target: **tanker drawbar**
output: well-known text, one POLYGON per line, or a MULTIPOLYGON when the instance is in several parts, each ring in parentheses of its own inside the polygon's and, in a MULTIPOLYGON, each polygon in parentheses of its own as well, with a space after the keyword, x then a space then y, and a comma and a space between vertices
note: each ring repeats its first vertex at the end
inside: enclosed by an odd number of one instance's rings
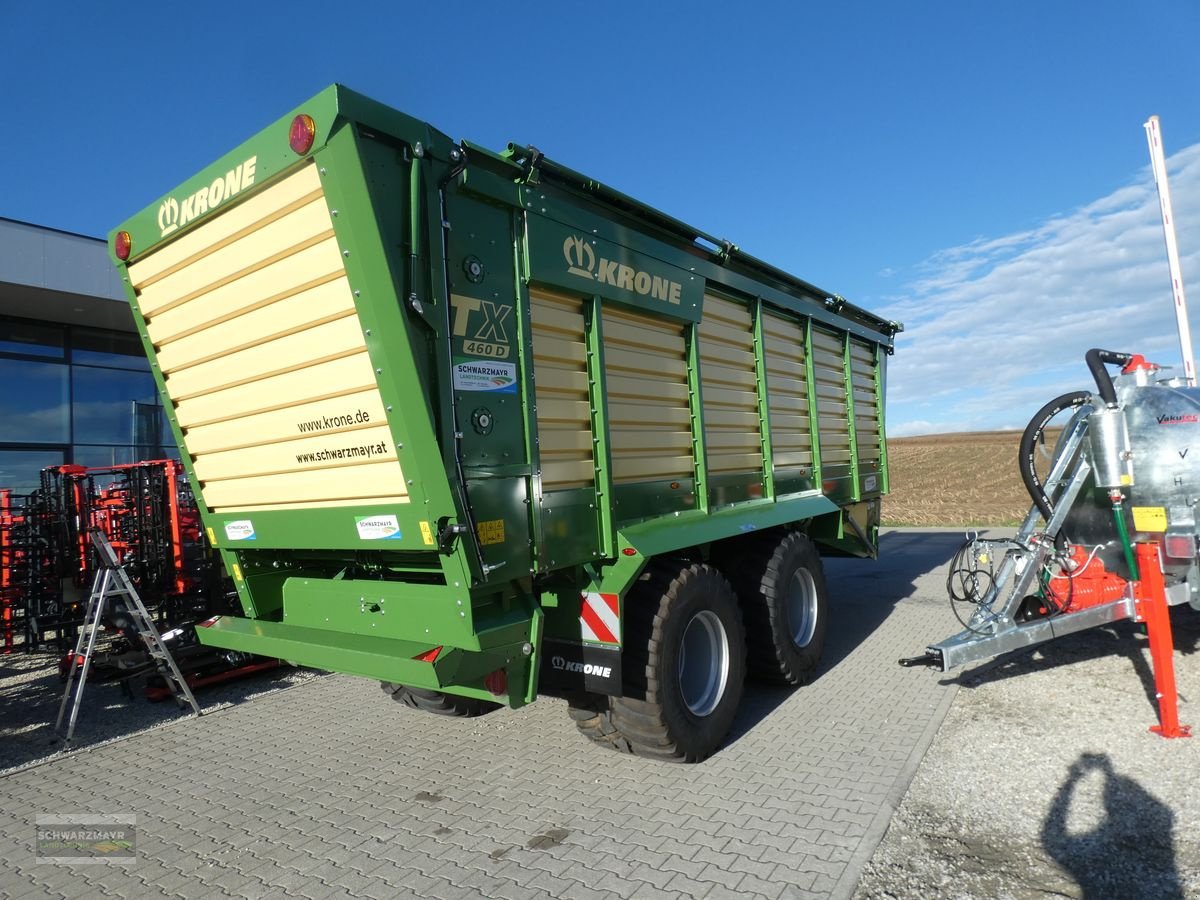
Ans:
POLYGON ((463 717, 526 704, 545 691, 566 695, 583 734, 614 748, 672 760, 701 760, 721 743, 738 705, 744 672, 798 685, 814 670, 825 638, 827 603, 819 553, 874 557, 881 501, 889 486, 884 409, 886 367, 898 326, 514 143, 500 154, 466 142, 336 85, 289 113, 135 216, 111 235, 111 246, 207 531, 237 587, 245 616, 218 616, 197 630, 203 643, 380 680, 388 696, 410 707, 463 717))

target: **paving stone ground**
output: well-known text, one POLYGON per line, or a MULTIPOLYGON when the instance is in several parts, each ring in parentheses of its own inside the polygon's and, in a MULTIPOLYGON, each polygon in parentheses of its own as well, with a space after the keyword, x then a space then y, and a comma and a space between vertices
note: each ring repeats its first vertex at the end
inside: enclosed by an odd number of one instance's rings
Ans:
POLYGON ((12 897, 375 897, 500 898, 849 897, 949 706, 955 689, 923 669, 901 669, 895 661, 950 633, 941 570, 962 539, 958 533, 902 530, 884 534, 880 561, 828 560, 833 619, 820 675, 798 691, 751 685, 729 741, 712 759, 695 766, 670 765, 611 753, 578 737, 562 702, 552 699, 476 719, 447 720, 390 704, 374 682, 342 676, 316 678, 247 703, 75 753, 0 778, 0 895, 12 897), (35 817, 66 812, 136 815, 136 857, 129 863, 104 865, 39 864, 34 857, 35 817))

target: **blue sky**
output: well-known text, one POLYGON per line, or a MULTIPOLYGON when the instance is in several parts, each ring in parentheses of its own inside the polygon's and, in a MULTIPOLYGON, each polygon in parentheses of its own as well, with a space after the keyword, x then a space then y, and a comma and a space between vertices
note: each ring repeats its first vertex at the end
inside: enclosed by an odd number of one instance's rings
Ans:
POLYGON ((1186 284, 1200 307, 1200 9, 1195 1, 1095 2, 729 3, 320 4, 299 0, 281 5, 111 3, 74 10, 54 4, 6 4, 0 75, 5 88, 0 216, 99 236, 270 121, 336 80, 460 136, 500 150, 507 141, 535 144, 548 155, 823 287, 906 324, 889 376, 889 430, 893 435, 1021 426, 1041 403, 1063 390, 1089 386, 1081 355, 1090 346, 1137 351, 1172 365, 1179 360, 1163 244, 1142 124, 1151 113, 1162 119, 1186 284))

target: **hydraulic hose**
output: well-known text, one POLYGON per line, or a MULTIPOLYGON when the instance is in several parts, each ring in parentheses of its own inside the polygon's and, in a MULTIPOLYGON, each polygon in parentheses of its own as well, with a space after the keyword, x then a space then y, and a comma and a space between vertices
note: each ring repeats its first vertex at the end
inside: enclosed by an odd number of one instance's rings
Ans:
MULTIPOLYGON (((1019 446, 1018 465, 1023 482, 1032 500, 1048 524, 1053 514, 1054 510, 1034 467, 1034 457, 1036 447, 1044 432, 1046 426, 1054 417, 1067 410, 1077 408, 1090 401, 1092 395, 1085 391, 1076 391, 1061 395, 1043 406, 1033 417, 1023 432, 1019 446)), ((1090 354, 1104 351, 1090 351, 1090 354)))
POLYGON ((1116 352, 1095 348, 1088 351, 1085 355, 1087 365, 1096 383, 1100 396, 1108 408, 1116 408, 1118 404, 1114 387, 1111 377, 1105 368, 1105 364, 1111 364, 1125 366, 1133 359, 1133 354, 1116 352))
POLYGON ((1131 581, 1140 581, 1140 573, 1124 518, 1122 501, 1118 498, 1113 500, 1113 514, 1116 529, 1120 538, 1126 562, 1129 568, 1131 581))

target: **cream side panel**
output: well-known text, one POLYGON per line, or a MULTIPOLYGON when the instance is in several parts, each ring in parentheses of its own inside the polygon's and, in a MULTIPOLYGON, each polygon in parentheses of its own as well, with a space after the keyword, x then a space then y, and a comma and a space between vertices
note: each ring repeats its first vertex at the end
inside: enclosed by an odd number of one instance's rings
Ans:
POLYGON ((605 362, 607 370, 611 373, 626 377, 645 376, 642 380, 644 386, 643 393, 654 394, 656 384, 666 381, 686 383, 686 365, 684 359, 680 357, 653 354, 642 351, 630 351, 611 346, 605 346, 605 362))
POLYGON ((841 337, 818 329, 814 328, 812 337, 814 348, 818 348, 837 356, 840 360, 843 350, 843 342, 841 337))
POLYGON ((584 332, 583 316, 578 308, 580 304, 575 302, 577 309, 572 310, 558 304, 552 305, 534 301, 531 323, 535 338, 543 334, 561 336, 565 335, 574 340, 582 340, 584 332))
POLYGON ((581 365, 586 351, 582 340, 567 340, 557 336, 552 336, 535 332, 533 341, 534 347, 535 369, 538 361, 546 361, 559 365, 566 365, 574 361, 581 365))
POLYGON ((211 251, 225 242, 237 239, 244 231, 257 227, 261 221, 278 216, 295 205, 312 199, 311 195, 322 190, 315 164, 309 163, 294 174, 210 219, 201 227, 179 238, 128 268, 135 290, 170 269, 211 251))
POLYGON ((628 458, 614 454, 613 463, 613 480, 617 483, 627 483, 658 478, 690 478, 694 474, 691 455, 674 457, 658 456, 649 457, 643 456, 628 458))
POLYGON ((712 364, 706 364, 702 359, 703 381, 704 386, 715 385, 737 388, 750 391, 757 391, 757 378, 753 367, 738 369, 712 364))
POLYGON ((734 449, 751 451, 756 450, 761 446, 757 434, 738 430, 718 429, 708 433, 706 437, 706 444, 710 451, 725 452, 734 449))
POLYGON ((595 472, 593 462, 589 459, 562 461, 543 461, 541 480, 543 490, 550 490, 589 486, 594 483, 595 472))
MULTIPOLYGON (((277 510, 309 509, 347 507, 347 500, 331 500, 333 501, 292 502, 252 505, 254 506, 230 505, 214 508, 213 512, 218 513, 257 512, 277 510)), ((409 502, 408 498, 384 497, 372 497, 368 498, 355 498, 352 503, 356 506, 364 506, 376 504, 389 504, 409 502)))
POLYGON ((354 313, 353 298, 346 279, 342 278, 200 331, 180 340, 165 344, 158 349, 158 362, 164 373, 170 373, 184 367, 254 346, 309 327, 354 313))
POLYGON ((720 298, 707 293, 704 298, 703 315, 703 321, 720 320, 741 330, 746 331, 752 328, 753 319, 748 307, 742 304, 720 298))
POLYGON ((541 480, 542 491, 589 486, 594 483, 595 474, 586 357, 583 305, 580 300, 533 290, 530 295, 541 480))
POLYGON ((708 468, 711 473, 723 474, 742 473, 751 473, 761 471, 762 467, 762 459, 761 454, 723 454, 710 452, 708 458, 708 468))
POLYGON ((773 436, 773 450, 782 450, 811 449, 811 435, 795 431, 783 431, 773 436))
POLYGON ((365 349, 365 342, 360 324, 356 316, 349 316, 326 324, 311 328, 177 372, 166 377, 166 384, 171 397, 180 399, 217 390, 224 386, 258 379, 365 349))
POLYGON ((764 317, 764 332, 771 336, 785 339, 803 346, 804 326, 801 322, 771 313, 767 313, 764 317))
MULTIPOLYGON (((610 374, 607 380, 608 394, 610 402, 616 399, 625 399, 640 400, 645 398, 646 381, 643 379, 619 376, 610 374)), ((681 382, 663 381, 657 385, 655 399, 673 406, 686 406, 689 398, 689 386, 681 382)))
POLYGON ((811 465, 812 461, 812 454, 809 452, 790 452, 786 451, 774 454, 774 460, 775 462, 774 471, 779 472, 783 472, 790 469, 804 469, 811 465))
POLYGON ((358 501, 364 498, 390 497, 390 502, 408 502, 407 489, 396 461, 390 461, 257 477, 213 481, 201 487, 203 496, 210 509, 231 506, 251 507, 259 504, 302 503, 328 501, 358 501))
POLYGON ((550 365, 543 362, 536 365, 536 391, 539 398, 546 394, 569 394, 573 397, 586 399, 589 387, 587 373, 576 369, 567 369, 561 368, 556 365, 550 365))
POLYGON ((367 354, 363 352, 354 355, 177 402, 176 411, 181 427, 188 428, 212 422, 225 421, 252 414, 275 410, 305 402, 348 395, 369 389, 376 390, 374 372, 367 354))
POLYGON ((540 422, 581 422, 579 423, 590 422, 590 406, 586 401, 578 400, 566 400, 548 399, 543 401, 539 401, 537 414, 540 422))
POLYGON ((240 416, 235 419, 191 428, 186 431, 185 442, 189 453, 195 455, 291 439, 306 434, 332 434, 359 430, 377 425, 386 421, 385 407, 376 389, 372 389, 339 397, 298 404, 269 412, 240 416))
POLYGON ((550 425, 539 430, 539 448, 543 461, 550 454, 580 454, 585 453, 590 460, 593 445, 590 434, 587 430, 550 425))
POLYGON ((758 394, 747 391, 739 391, 722 388, 705 386, 704 395, 706 411, 709 406, 718 406, 730 408, 757 410, 758 406, 758 394))
MULTIPOLYGON (((646 343, 646 333, 656 333, 668 337, 682 339, 682 327, 677 323, 656 317, 639 314, 623 310, 613 306, 605 306, 603 310, 603 321, 606 341, 610 336, 610 329, 615 329, 611 336, 629 335, 636 343, 646 343)), ((652 343, 648 346, 656 346, 652 343)))
POLYGON ((702 371, 704 363, 714 363, 727 365, 735 369, 754 371, 755 361, 753 353, 736 347, 704 341, 701 335, 700 352, 702 371))
POLYGON ((670 451, 678 453, 690 453, 692 444, 691 433, 686 431, 676 431, 624 430, 613 434, 611 441, 612 452, 629 454, 670 451))
POLYGON ((626 424, 643 424, 649 427, 683 426, 690 428, 690 411, 686 408, 663 405, 635 404, 620 402, 613 403, 610 399, 609 410, 610 423, 614 426, 626 424))
POLYGON ((391 461, 399 468, 389 429, 384 425, 353 432, 311 437, 207 454, 193 454, 196 476, 203 482, 221 479, 240 478, 329 467, 360 465, 367 462, 391 461))
POLYGON ((720 409, 714 409, 705 413, 705 424, 711 426, 717 426, 742 428, 757 433, 759 421, 757 412, 745 412, 720 409))
POLYGON ((752 352, 753 344, 753 332, 733 327, 711 320, 706 317, 699 329, 702 342, 706 341, 723 344, 732 347, 752 352))
POLYGON ((799 378, 792 378, 768 373, 768 394, 769 400, 773 405, 776 395, 786 395, 792 397, 807 397, 807 382, 799 378))
POLYGON ((151 315, 166 304, 178 302, 180 298, 195 296, 257 269, 282 257, 292 255, 299 247, 319 237, 332 234, 332 222, 323 198, 319 197, 310 203, 278 219, 144 287, 139 293, 139 303, 145 315, 151 315))
POLYGON ((156 346, 184 337, 198 330, 227 320, 327 282, 345 278, 340 255, 335 241, 331 239, 317 244, 211 292, 148 318, 149 335, 156 346))

